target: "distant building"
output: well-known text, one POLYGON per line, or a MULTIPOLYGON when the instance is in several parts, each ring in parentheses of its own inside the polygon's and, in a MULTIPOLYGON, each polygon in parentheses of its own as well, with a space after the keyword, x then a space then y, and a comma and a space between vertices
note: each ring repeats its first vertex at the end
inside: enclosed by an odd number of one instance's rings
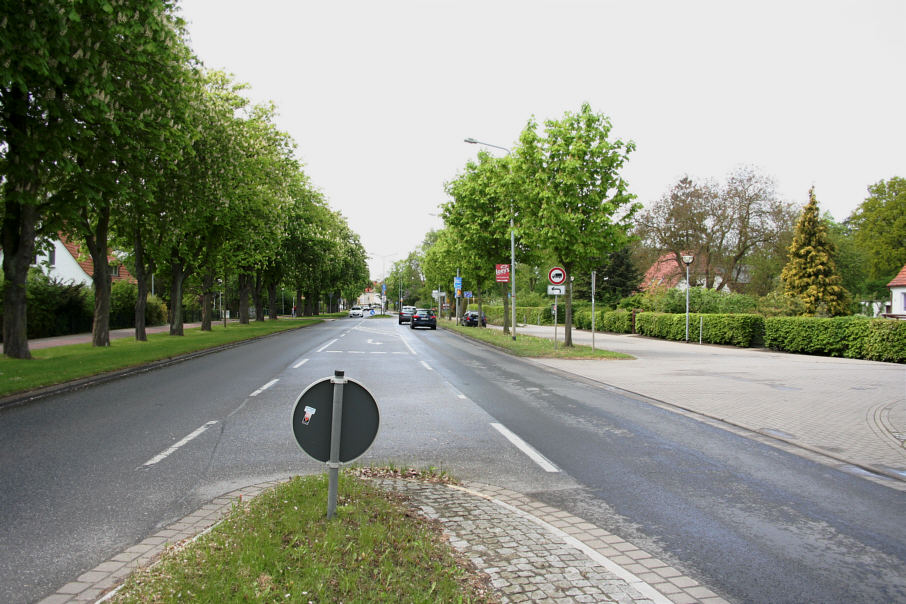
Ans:
POLYGON ((886 286, 890 288, 891 294, 891 301, 889 311, 883 315, 886 317, 896 318, 906 320, 906 264, 888 285, 886 286))
MULTIPOLYGON (((78 244, 68 241, 63 234, 53 241, 53 248, 48 253, 37 254, 35 264, 39 266, 45 274, 59 281, 84 284, 92 287, 93 262, 88 254, 81 256, 78 244)), ((135 282, 134 278, 128 271, 112 254, 108 254, 108 261, 111 265, 112 281, 124 280, 135 282)))

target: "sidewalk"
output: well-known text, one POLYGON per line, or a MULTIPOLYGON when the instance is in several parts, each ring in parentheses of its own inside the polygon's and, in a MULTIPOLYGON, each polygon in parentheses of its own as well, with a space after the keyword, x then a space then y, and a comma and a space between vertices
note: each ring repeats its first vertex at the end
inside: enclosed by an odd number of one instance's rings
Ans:
MULTIPOLYGON (((43 338, 32 339, 28 341, 29 350, 33 350, 80 343, 90 343, 92 340, 92 333, 83 333, 43 338)), ((126 328, 124 329, 110 330, 110 340, 135 337, 135 328, 126 328)), ((163 325, 146 327, 146 334, 169 332, 169 325, 163 325)), ((202 323, 184 323, 184 329, 200 327, 202 323)))
MULTIPOLYGON (((883 484, 906 490, 906 366, 892 363, 782 353, 768 350, 669 341, 634 335, 595 333, 595 347, 633 355, 637 359, 628 361, 534 359, 540 364, 661 401, 667 404, 798 447, 799 453, 812 452, 843 464, 849 464, 881 475, 883 484)), ((553 326, 519 326, 516 333, 553 339, 553 326)), ((572 330, 573 343, 591 346, 592 335, 589 331, 572 330)), ((561 325, 557 331, 558 341, 563 342, 564 333, 561 325)))

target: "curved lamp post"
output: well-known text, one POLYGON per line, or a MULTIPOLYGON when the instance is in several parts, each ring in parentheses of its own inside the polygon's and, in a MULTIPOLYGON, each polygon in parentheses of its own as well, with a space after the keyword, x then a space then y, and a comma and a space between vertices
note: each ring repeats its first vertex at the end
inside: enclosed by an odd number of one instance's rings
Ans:
MULTIPOLYGON (((512 200, 511 201, 510 232, 511 254, 510 274, 511 286, 511 320, 512 340, 516 341, 516 293, 515 270, 515 256, 514 233, 514 216, 512 200)), ((480 141, 473 138, 467 138, 463 141, 470 144, 477 144, 499 149, 504 150, 508 157, 512 151, 508 148, 480 141)))
POLYGON ((689 342, 689 300, 691 285, 689 278, 689 267, 694 260, 694 256, 690 254, 684 254, 682 257, 682 261, 686 268, 686 314, 685 337, 685 341, 689 342))

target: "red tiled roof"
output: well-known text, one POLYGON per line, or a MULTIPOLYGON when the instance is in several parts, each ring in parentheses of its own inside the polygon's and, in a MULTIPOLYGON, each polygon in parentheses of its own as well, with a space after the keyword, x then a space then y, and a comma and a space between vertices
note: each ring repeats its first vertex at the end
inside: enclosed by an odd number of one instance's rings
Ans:
POLYGON ((903 267, 890 283, 887 284, 887 287, 902 287, 906 286, 906 264, 903 267))
POLYGON ((664 286, 667 288, 674 288, 684 276, 684 268, 680 266, 673 252, 664 254, 657 259, 646 272, 641 282, 640 289, 644 291, 652 287, 664 286))
MULTIPOLYGON (((94 270, 93 262, 90 256, 86 254, 84 258, 80 259, 80 249, 78 244, 68 241, 63 233, 59 233, 58 235, 61 242, 70 254, 82 268, 89 277, 93 276, 94 270)), ((112 275, 111 281, 126 280, 134 283, 136 281, 124 265, 119 265, 119 275, 112 275)), ((112 264, 118 263, 115 257, 108 253, 108 262, 112 264)))

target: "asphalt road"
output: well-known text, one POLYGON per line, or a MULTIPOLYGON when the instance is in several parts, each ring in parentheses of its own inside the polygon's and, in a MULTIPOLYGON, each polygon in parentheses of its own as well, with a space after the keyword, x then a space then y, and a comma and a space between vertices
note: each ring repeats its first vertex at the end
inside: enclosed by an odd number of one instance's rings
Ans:
POLYGON ((625 537, 735 602, 906 602, 906 530, 902 527, 903 494, 664 410, 636 397, 571 378, 472 344, 443 331, 411 330, 393 320, 345 319, 270 338, 152 372, 0 412, 0 541, 0 602, 33 601, 220 494, 238 486, 325 469, 297 448, 289 420, 295 399, 307 385, 340 369, 372 391, 380 406, 381 425, 377 440, 360 462, 441 467, 463 479, 508 487, 562 508, 625 537), (534 448, 523 452, 503 436, 508 429, 534 448))

